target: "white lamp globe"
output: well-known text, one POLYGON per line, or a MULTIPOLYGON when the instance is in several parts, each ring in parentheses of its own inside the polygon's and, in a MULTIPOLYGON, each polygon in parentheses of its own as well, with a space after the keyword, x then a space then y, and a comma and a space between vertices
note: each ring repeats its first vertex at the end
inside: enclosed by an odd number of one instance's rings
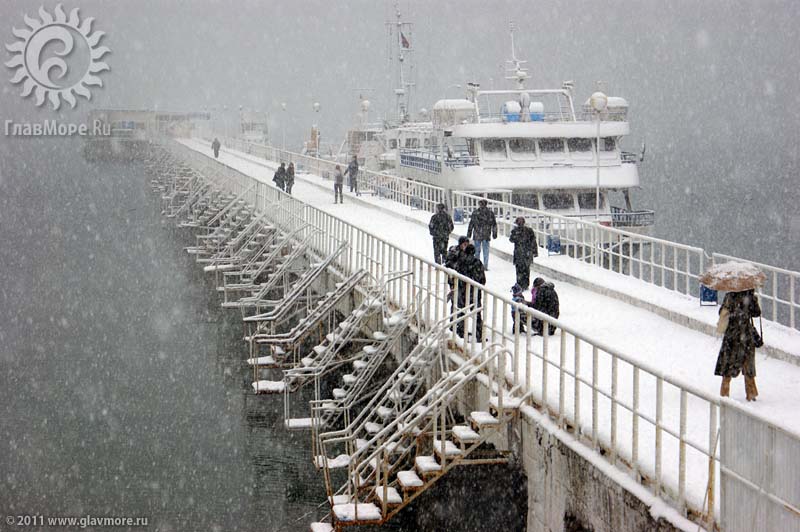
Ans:
POLYGON ((608 97, 602 92, 599 91, 592 94, 590 98, 590 104, 595 111, 600 112, 604 111, 606 109, 608 101, 608 97))

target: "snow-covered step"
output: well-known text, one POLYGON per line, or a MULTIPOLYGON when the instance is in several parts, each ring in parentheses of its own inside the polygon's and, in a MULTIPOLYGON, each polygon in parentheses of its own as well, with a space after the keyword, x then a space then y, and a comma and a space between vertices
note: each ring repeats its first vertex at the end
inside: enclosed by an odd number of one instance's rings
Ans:
POLYGON ((382 341, 387 340, 388 336, 385 332, 381 331, 376 331, 372 333, 373 340, 374 339, 378 341, 382 341))
POLYGON ((348 386, 353 384, 356 383, 357 379, 358 378, 354 375, 350 374, 343 374, 342 379, 343 383, 348 386))
POLYGON ((282 393, 285 389, 285 383, 283 380, 279 381, 265 380, 260 380, 252 383, 252 387, 256 393, 282 393))
POLYGON ((332 392, 335 399, 344 399, 347 395, 347 391, 341 388, 334 388, 332 392))
POLYGON ((360 438, 355 439, 356 448, 360 450, 368 445, 368 440, 360 438))
POLYGON ((314 365, 316 361, 313 357, 303 357, 301 360, 302 365, 305 367, 309 367, 314 365))
POLYGON ((313 348, 313 351, 319 355, 323 354, 327 349, 327 346, 325 345, 318 345, 313 348))
POLYGON ((376 412, 379 416, 385 420, 394 416, 395 410, 384 406, 379 406, 376 410, 376 412))
POLYGON ((311 429, 314 423, 314 418, 290 418, 285 420, 285 427, 289 430, 296 430, 311 429))
POLYGON ((424 455, 415 457, 415 469, 424 477, 441 471, 441 466, 433 456, 424 455))
POLYGON ((385 499, 386 504, 393 505, 402 504, 402 497, 396 489, 392 487, 376 486, 374 490, 375 496, 383 503, 385 499))
MULTIPOLYGON (((462 454, 461 449, 450 440, 444 440, 444 455, 448 457, 458 456, 462 454)), ((433 447, 434 451, 438 456, 442 456, 442 440, 434 439, 433 442, 433 447)))
POLYGON ((402 445, 398 442, 395 441, 384 444, 383 448, 384 447, 388 453, 393 454, 400 454, 404 452, 407 448, 402 445))
POLYGON ((255 358, 250 358, 246 360, 249 365, 259 365, 257 366, 271 365, 275 364, 275 360, 273 356, 269 355, 255 358))
POLYGON ((351 496, 344 494, 339 494, 328 498, 331 504, 345 504, 351 502, 352 500, 351 496))
POLYGON ((403 322, 406 318, 405 314, 401 311, 398 311, 391 316, 387 321, 388 325, 395 326, 403 322))
POLYGON ((280 346, 274 345, 272 347, 271 345, 272 354, 274 355, 281 356, 286 354, 285 350, 280 346))
POLYGON ((368 366, 367 362, 363 360, 355 360, 352 365, 355 371, 359 371, 363 369, 368 366))
POLYGON ((476 426, 480 428, 487 426, 499 425, 499 420, 488 412, 482 411, 475 411, 470 413, 469 420, 476 426))
POLYGON ((383 426, 377 423, 371 422, 367 422, 364 426, 366 430, 369 434, 376 434, 382 430, 383 426))
POLYGON ((351 522, 370 522, 379 523, 382 519, 381 510, 375 505, 371 503, 348 503, 335 505, 331 508, 337 520, 351 522))
MULTIPOLYGON (((508 395, 503 395, 503 409, 509 409, 514 410, 519 409, 522 403, 522 399, 516 397, 512 397, 508 395)), ((494 396, 489 399, 489 403, 495 410, 499 409, 499 396, 494 396)))
POLYGON ((424 483, 414 471, 409 470, 407 471, 401 471, 397 473, 397 479, 399 484, 403 490, 412 490, 417 489, 422 487, 424 483))
POLYGON ((378 352, 378 348, 376 346, 372 345, 368 345, 363 347, 363 350, 366 354, 371 355, 376 354, 374 353, 378 352))
POLYGON ((452 433, 455 440, 462 443, 466 444, 473 443, 480 440, 480 435, 469 427, 461 425, 457 425, 452 428, 452 433))
MULTIPOLYGON (((341 454, 336 457, 332 459, 326 457, 321 455, 315 456, 315 463, 318 468, 321 468, 326 466, 330 469, 334 469, 343 468, 348 466, 350 462, 350 456, 345 454, 341 454)), ((346 500, 342 502, 347 502, 346 500)))
POLYGON ((312 522, 310 526, 309 532, 334 532, 334 528, 331 524, 322 522, 312 522))

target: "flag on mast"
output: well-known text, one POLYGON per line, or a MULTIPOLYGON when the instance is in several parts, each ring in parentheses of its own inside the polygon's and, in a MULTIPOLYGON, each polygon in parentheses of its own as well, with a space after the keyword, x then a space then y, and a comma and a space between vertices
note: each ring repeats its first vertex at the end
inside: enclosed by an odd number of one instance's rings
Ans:
POLYGON ((401 42, 402 47, 408 49, 410 48, 410 43, 402 32, 400 32, 401 42))

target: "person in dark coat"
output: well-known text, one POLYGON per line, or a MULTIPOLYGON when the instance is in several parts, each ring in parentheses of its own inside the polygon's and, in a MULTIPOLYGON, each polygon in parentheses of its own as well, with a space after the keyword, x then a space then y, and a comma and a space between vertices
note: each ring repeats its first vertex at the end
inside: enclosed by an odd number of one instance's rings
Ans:
POLYGON ((525 217, 518 217, 515 222, 516 227, 511 232, 509 239, 514 245, 513 261, 516 269, 516 280, 518 285, 525 291, 530 284, 530 271, 532 262, 534 257, 538 256, 538 245, 535 233, 532 228, 525 226, 525 217))
MULTIPOLYGON (((481 285, 485 284, 486 280, 483 265, 475 253, 475 248, 473 244, 468 244, 465 249, 463 254, 457 264, 456 271, 481 285)), ((468 302, 466 298, 467 287, 463 284, 458 287, 458 308, 462 309, 466 307, 468 302)), ((482 341, 482 312, 478 312, 475 319, 477 328, 476 339, 479 343, 482 341)), ((482 298, 482 290, 478 289, 476 295, 474 288, 470 290, 470 303, 474 302, 477 306, 481 306, 482 298)), ((464 338, 464 321, 460 321, 457 326, 457 333, 460 337, 464 338)))
POLYGON ((274 174, 273 181, 280 190, 285 190, 285 184, 286 174, 285 163, 281 163, 279 167, 274 174))
POLYGON ((292 188, 294 184, 295 180, 295 168, 293 162, 290 162, 285 175, 285 190, 288 194, 292 194, 292 188))
POLYGON ((357 196, 361 196, 358 190, 358 183, 357 179, 359 170, 359 164, 358 166, 357 156, 353 156, 352 160, 343 174, 348 176, 349 185, 351 193, 355 192, 357 196))
POLYGON ((497 224, 495 215, 487 206, 487 201, 483 199, 479 201, 479 207, 472 213, 468 227, 467 237, 474 239, 476 249, 475 253, 476 257, 480 258, 481 249, 483 251, 483 263, 484 267, 488 272, 489 250, 490 241, 497 238, 497 224))
MULTIPOLYGON (((538 276, 533 283, 533 287, 531 291, 531 301, 528 306, 554 318, 558 318, 560 313, 559 306, 559 299, 554 287, 553 283, 549 283, 538 276)), ((535 335, 543 335, 543 321, 538 319, 532 319, 532 326, 535 335)), ((553 335, 557 329, 554 325, 549 325, 549 334, 553 335)))
MULTIPOLYGON (((460 236, 457 244, 452 246, 448 249, 446 257, 444 262, 444 266, 451 269, 456 270, 459 262, 465 254, 465 249, 470 243, 469 239, 464 236, 460 236)), ((451 304, 451 312, 454 312, 457 302, 453 301, 453 294, 455 283, 455 278, 451 276, 448 276, 449 293, 448 293, 447 298, 451 304)))
POLYGON ((454 230, 453 220, 446 210, 446 206, 442 203, 437 204, 437 211, 431 218, 429 222, 429 232, 432 237, 433 241, 434 261, 438 264, 443 264, 447 253, 447 245, 450 233, 454 230))
POLYGON ((755 328, 752 323, 751 318, 761 316, 761 311, 757 296, 752 289, 741 292, 727 292, 720 309, 720 322, 728 321, 724 328, 724 335, 715 368, 715 374, 722 377, 720 394, 725 397, 729 396, 731 379, 737 377, 740 373, 744 373, 746 397, 747 401, 755 401, 758 393, 755 381, 756 372, 755 363, 755 343, 754 338, 755 328))
POLYGON ((335 199, 334 203, 343 203, 343 186, 344 178, 340 166, 336 164, 333 177, 334 183, 334 193, 335 199))
POLYGON ((221 145, 220 140, 219 142, 218 138, 214 138, 214 139, 211 146, 214 154, 214 158, 218 158, 219 152, 221 145))

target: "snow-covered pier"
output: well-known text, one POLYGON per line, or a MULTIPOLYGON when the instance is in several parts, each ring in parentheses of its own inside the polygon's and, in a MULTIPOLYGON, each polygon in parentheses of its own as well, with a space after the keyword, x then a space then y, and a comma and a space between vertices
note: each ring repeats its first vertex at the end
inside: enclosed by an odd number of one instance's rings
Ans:
MULTIPOLYGON (((794 478, 800 459, 800 419, 795 414, 795 391, 800 378, 800 334, 796 328, 796 272, 773 285, 771 312, 763 330, 767 349, 757 358, 762 395, 756 404, 743 404, 744 390, 734 389, 730 400, 720 398, 713 368, 720 341, 712 333, 717 307, 701 307, 694 293, 697 274, 705 259, 689 246, 663 246, 656 258, 653 244, 649 261, 634 255, 634 246, 604 246, 617 255, 606 262, 598 245, 588 257, 588 242, 573 242, 573 257, 541 251, 533 270, 557 281, 562 303, 560 321, 521 308, 527 319, 546 319, 559 328, 553 336, 535 337, 513 330, 507 289, 514 283, 514 266, 506 260, 511 246, 499 238, 485 289, 456 274, 456 290, 465 290, 471 304, 463 314, 452 314, 447 299, 447 280, 455 275, 428 260, 430 244, 424 225, 438 199, 433 187, 411 192, 389 176, 376 187, 366 180, 362 189, 377 192, 334 205, 330 181, 323 179, 330 163, 248 144, 225 148, 216 161, 206 141, 189 139, 169 142, 166 160, 192 170, 185 176, 152 168, 168 215, 201 232, 193 252, 216 279, 226 305, 240 310, 246 324, 256 392, 285 394, 287 428, 312 428, 311 445, 329 491, 331 513, 316 530, 387 521, 455 466, 521 459, 529 480, 528 530, 556 529, 568 513, 597 530, 634 530, 653 528, 746 530, 753 521, 799 527, 800 492, 794 478), (291 197, 270 184, 278 160, 302 165, 291 197), (316 399, 303 417, 295 416, 289 392, 314 384, 316 399), (319 380, 342 368, 350 369, 331 398, 325 397, 319 380), (483 313, 484 337, 457 338, 455 322, 475 331, 478 311, 483 313), (384 381, 375 382, 379 367, 394 360, 393 371, 384 381), (286 370, 281 380, 261 379, 263 370, 286 370), (741 503, 759 495, 760 505, 741 503), (609 496, 615 511, 603 510, 609 496)), ((581 237, 612 244, 615 232, 582 222, 581 237)), ((460 195, 461 206, 468 210, 473 197, 460 195)))

